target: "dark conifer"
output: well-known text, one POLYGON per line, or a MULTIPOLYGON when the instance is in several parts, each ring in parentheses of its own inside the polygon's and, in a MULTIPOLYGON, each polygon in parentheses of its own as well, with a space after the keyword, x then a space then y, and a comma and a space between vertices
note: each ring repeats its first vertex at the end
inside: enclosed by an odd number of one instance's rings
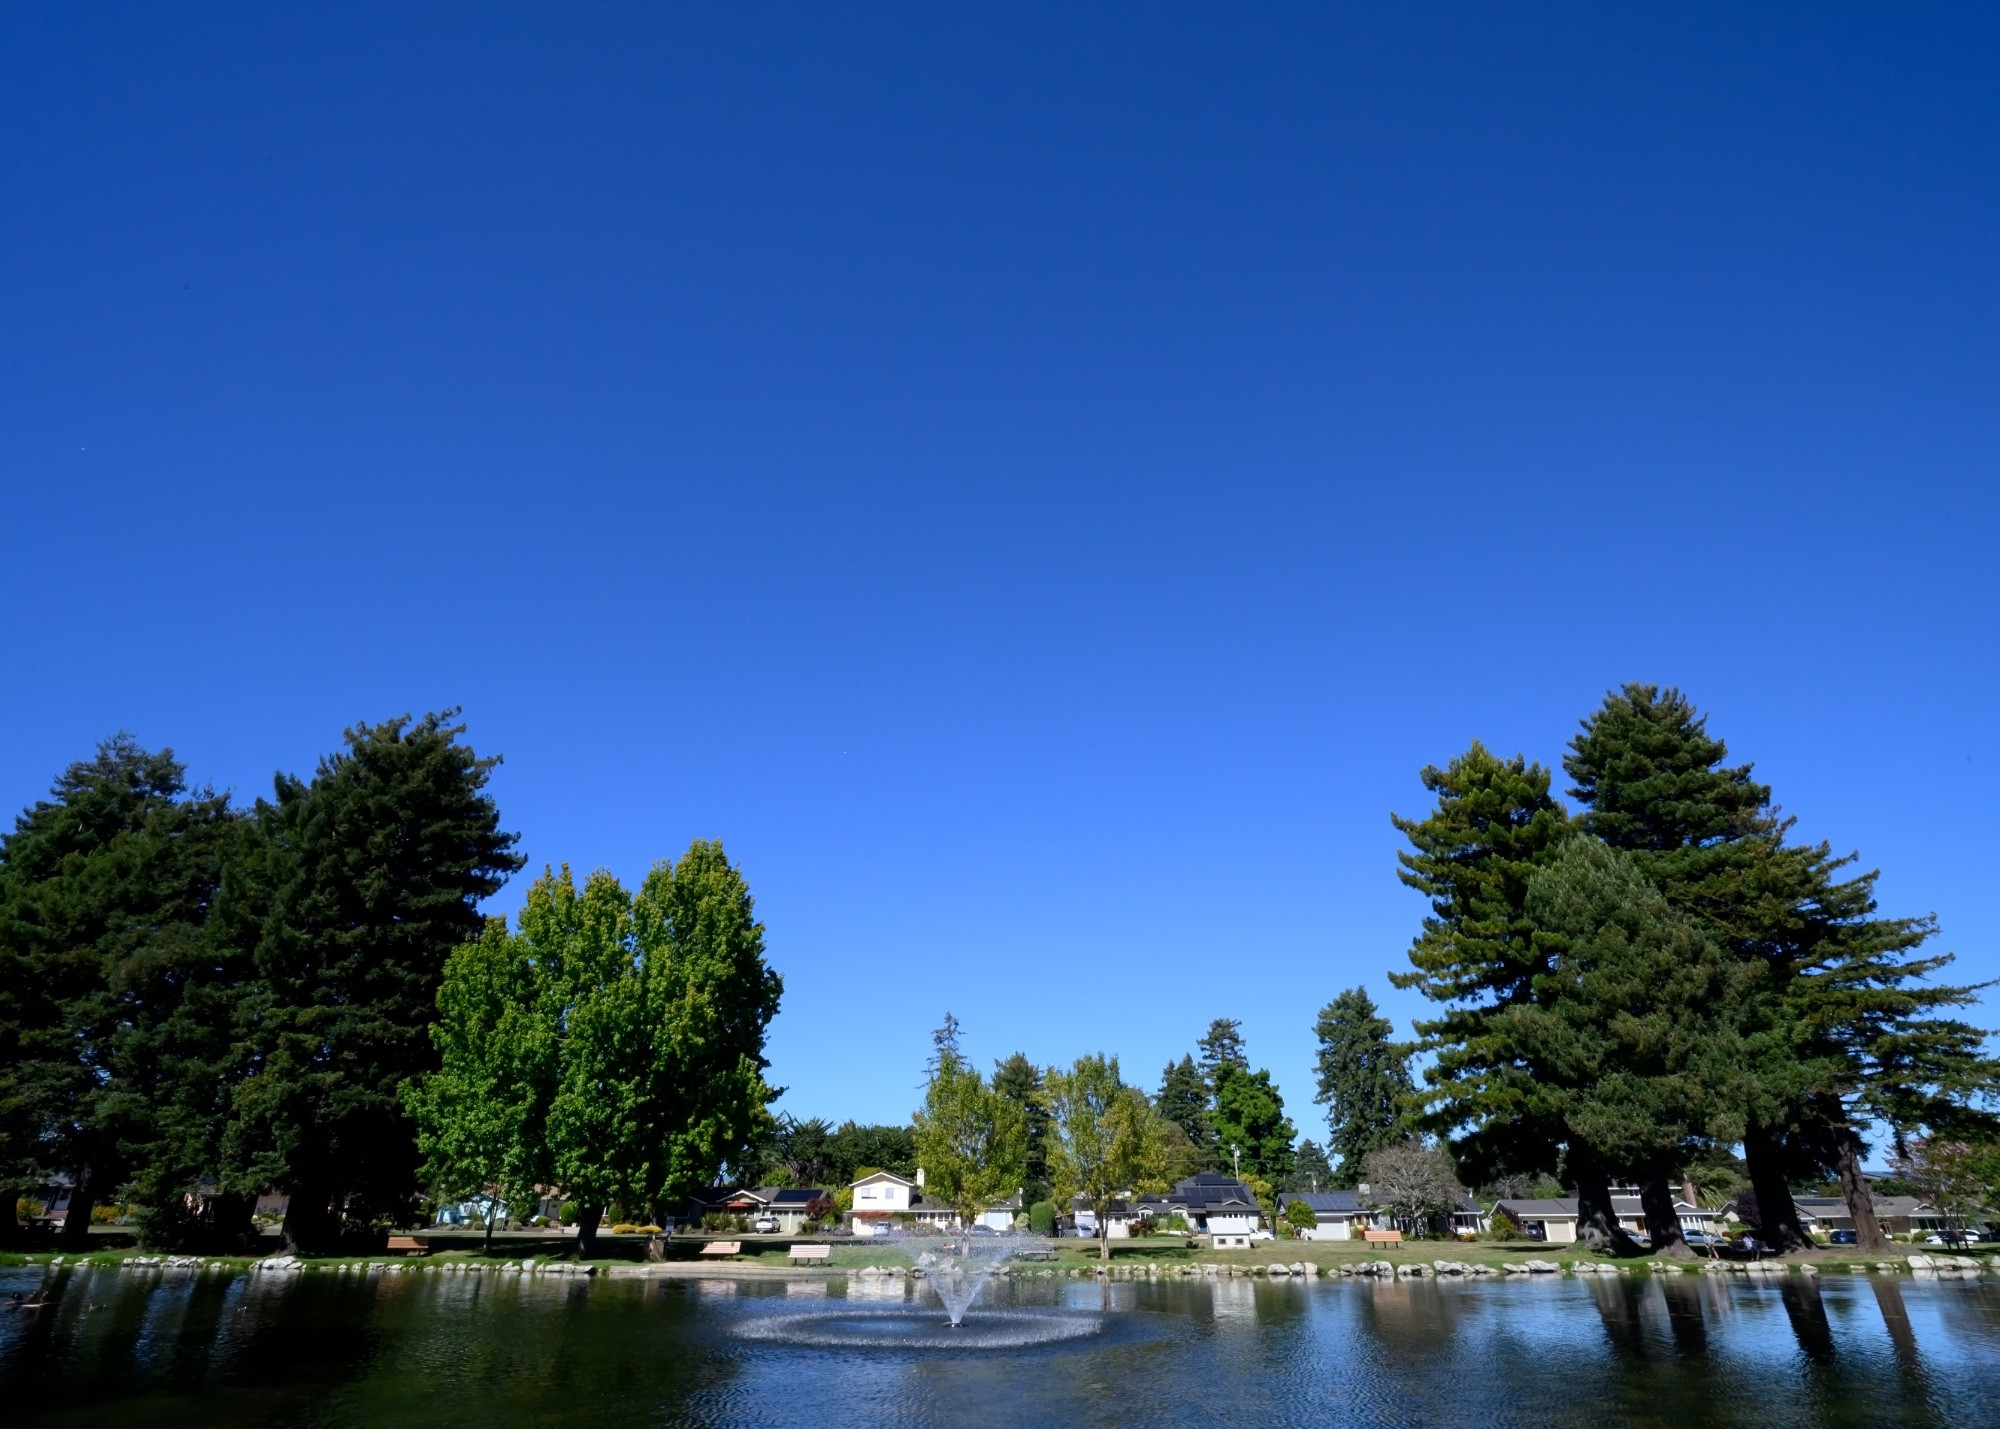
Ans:
POLYGON ((1753 1078, 1746 1108, 1745 1155, 1767 1240, 1783 1249, 1807 1243, 1788 1183, 1829 1169, 1840 1176, 1863 1248, 1881 1245, 1861 1167, 1861 1125, 1878 1116, 1899 1129, 1986 1121, 1970 1104, 1991 1091, 1996 1077, 1979 1029, 1936 1013, 1975 1001, 1975 989, 1922 983, 1952 958, 1916 954, 1936 930, 1934 920, 1877 918, 1873 873, 1841 878, 1854 856, 1836 858, 1828 845, 1788 846, 1789 819, 1781 818, 1749 765, 1728 766, 1726 745, 1708 734, 1705 719, 1679 691, 1634 683, 1608 696, 1573 740, 1565 765, 1586 808, 1580 822, 1608 843, 1628 852, 1675 906, 1708 922, 1736 957, 1762 974, 1760 994, 1744 1003, 1743 1044, 1753 1078))
POLYGON ((1169 1062, 1165 1068, 1155 1103, 1160 1114, 1183 1131, 1199 1165, 1208 1166, 1212 1160, 1213 1137, 1209 1119, 1210 1087, 1191 1056, 1184 1056, 1178 1063, 1169 1062))
POLYGON ((1553 1175, 1560 1167, 1564 1127, 1535 1114, 1533 1077, 1517 1062, 1511 1042, 1494 1025, 1499 1013, 1535 1000, 1535 979, 1550 972, 1550 957, 1525 906, 1529 884, 1569 833, 1567 817, 1550 793, 1550 772, 1517 756, 1503 761, 1477 742, 1445 768, 1427 767, 1421 775, 1425 787, 1437 795, 1436 808, 1422 819, 1393 818, 1413 847, 1399 854, 1401 880, 1427 897, 1432 908, 1408 953, 1413 971, 1390 975, 1396 986, 1416 989, 1443 1008, 1438 1017, 1416 1023, 1420 1048, 1434 1054, 1425 1074, 1423 1129, 1452 1139, 1454 1155, 1475 1182, 1508 1174, 1553 1175))
POLYGON ((24 812, 0 845, 0 1156, 13 1183, 57 1175, 72 1183, 63 1244, 81 1246, 95 1205, 136 1176, 144 1188, 166 1178, 177 1196, 192 1175, 190 1144, 208 1131, 186 1103, 215 1095, 218 1068, 186 1066, 214 1041, 202 1020, 215 1014, 213 984, 229 974, 217 966, 205 929, 232 823, 225 796, 186 793, 184 767, 167 751, 152 754, 121 734, 63 773, 49 799, 24 812))
POLYGON ((276 1186, 290 1194, 284 1234, 289 1249, 322 1250, 338 1239, 344 1220, 408 1215, 417 1189, 418 1158, 414 1128, 399 1093, 402 1082, 436 1068, 438 1054, 429 1035, 444 964, 453 949, 480 936, 479 906, 522 864, 485 788, 496 759, 478 757, 459 740, 453 712, 350 729, 343 752, 323 759, 311 783, 280 775, 273 800, 256 806, 254 844, 232 872, 222 915, 252 951, 260 985, 243 1012, 251 1071, 237 1091, 227 1147, 229 1178, 239 1187, 276 1186))
POLYGON ((1342 1184, 1355 1184, 1367 1152, 1405 1141, 1413 1087, 1407 1066, 1408 1050, 1393 1041, 1393 1025, 1382 1017, 1362 986, 1341 993, 1321 1010, 1314 1027, 1318 1043, 1316 1101, 1327 1108, 1330 1153, 1339 1158, 1337 1172, 1342 1184))

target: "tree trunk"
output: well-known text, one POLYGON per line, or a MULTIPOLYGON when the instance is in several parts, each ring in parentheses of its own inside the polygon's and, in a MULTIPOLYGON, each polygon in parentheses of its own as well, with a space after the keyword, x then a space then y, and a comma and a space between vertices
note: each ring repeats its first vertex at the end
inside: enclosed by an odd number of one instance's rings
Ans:
POLYGON ((253 1224, 254 1198, 245 1195, 225 1192, 211 1198, 206 1209, 208 1222, 206 1238, 211 1248, 225 1252, 237 1252, 254 1245, 255 1230, 253 1224))
POLYGON ((1677 1260, 1694 1259, 1694 1251, 1686 1244, 1665 1171, 1647 1176, 1641 1187, 1641 1201, 1653 1254, 1677 1260))
POLYGON ((594 1256, 598 1229, 603 1213, 603 1207, 599 1205, 581 1205, 579 1209, 577 1220, 577 1246, 579 1258, 586 1259, 594 1256))
POLYGON ((1812 1246, 1805 1232, 1781 1165, 1777 1143, 1768 1130, 1754 1116, 1748 1123, 1744 1140, 1744 1152, 1757 1202, 1760 1219, 1759 1238, 1780 1254, 1812 1246))
POLYGON ((497 1201, 489 1200, 482 1254, 490 1254, 497 1211, 497 1201))
POLYGON ((95 1165, 87 1163, 76 1170, 64 1223, 58 1241, 59 1248, 65 1252, 81 1251, 87 1247, 92 1212, 98 1198, 98 1187, 95 1165))
POLYGON ((1097 1228, 1100 1241, 1100 1258, 1102 1262, 1108 1262, 1110 1258, 1109 1241, 1109 1229, 1108 1216, 1101 1210, 1098 1215, 1098 1224, 1097 1228))
POLYGON ((0 1250, 15 1249, 25 1244, 26 1236, 18 1214, 20 1192, 17 1186, 7 1185, 0 1188, 0 1197, 4 1197, 4 1207, 0 1207, 0 1250))
POLYGON ((1843 1125, 1835 1142, 1836 1167, 1855 1232, 1857 1253, 1881 1253, 1887 1249, 1887 1240, 1882 1231, 1873 1206, 1872 1189, 1862 1170, 1859 1138, 1852 1128, 1843 1125))
POLYGON ((304 1186, 292 1190, 289 1196, 282 1232, 282 1248, 286 1253, 296 1255, 315 1255, 327 1253, 337 1248, 339 1218, 333 1207, 333 1193, 323 1188, 304 1186))
POLYGON ((1610 1193, 1608 1175, 1592 1150, 1574 1141, 1569 1147, 1568 1168, 1576 1182, 1578 1197, 1577 1239, 1594 1251, 1621 1256, 1636 1256, 1643 1252, 1618 1224, 1610 1193))

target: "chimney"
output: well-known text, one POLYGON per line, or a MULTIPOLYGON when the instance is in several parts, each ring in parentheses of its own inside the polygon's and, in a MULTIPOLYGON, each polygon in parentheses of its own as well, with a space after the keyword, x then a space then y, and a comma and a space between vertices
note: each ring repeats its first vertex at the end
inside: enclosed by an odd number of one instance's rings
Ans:
POLYGON ((925 1185, 925 1173, 923 1168, 919 1166, 916 1171, 915 1180, 915 1184, 917 1188, 922 1189, 925 1185))
POLYGON ((1358 1194, 1365 1197, 1370 1194, 1370 1187, 1368 1183, 1359 1183, 1357 1187, 1358 1194))

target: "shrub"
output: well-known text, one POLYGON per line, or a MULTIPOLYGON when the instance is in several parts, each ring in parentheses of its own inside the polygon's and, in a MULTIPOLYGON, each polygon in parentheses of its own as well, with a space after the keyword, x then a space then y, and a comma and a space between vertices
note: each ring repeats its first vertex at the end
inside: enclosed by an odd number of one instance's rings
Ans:
POLYGON ((1291 1229, 1295 1235, 1314 1229, 1317 1224, 1317 1217, 1314 1211, 1302 1201, 1294 1199, 1287 1204, 1284 1214, 1284 1221, 1291 1229))
POLYGON ((559 1208, 559 1215, 562 1222, 567 1223, 575 1223, 580 1213, 580 1205, 574 1201, 563 1201, 559 1208))
POLYGON ((633 1224, 621 1221, 613 1224, 610 1228, 610 1233, 614 1235, 624 1235, 633 1233, 637 1229, 633 1224))
POLYGON ((722 1231, 730 1228, 730 1218, 727 1213, 716 1211, 710 1211, 703 1215, 701 1223, 702 1229, 709 1231, 722 1231))
POLYGON ((1526 1238, 1522 1229, 1505 1210, 1496 1208, 1489 1221, 1485 1235, 1486 1239, 1494 1241, 1518 1241, 1526 1238))
POLYGON ((1053 1235, 1055 1222, 1055 1208, 1052 1202, 1044 1200, 1032 1204, 1029 1210, 1029 1223, 1033 1233, 1039 1236, 1053 1235))

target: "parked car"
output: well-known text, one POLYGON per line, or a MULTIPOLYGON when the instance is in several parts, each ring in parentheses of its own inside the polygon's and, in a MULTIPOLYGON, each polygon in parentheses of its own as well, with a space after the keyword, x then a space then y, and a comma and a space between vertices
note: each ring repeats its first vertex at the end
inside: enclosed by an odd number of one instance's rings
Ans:
POLYGON ((764 1215, 757 1218, 752 1224, 753 1231, 760 1234, 776 1234, 780 1228, 779 1222, 775 1217, 764 1215))
POLYGON ((1842 1230, 1838 1229, 1830 1232, 1828 1236, 1829 1243, 1835 1245, 1853 1245, 1857 1243, 1857 1233, 1851 1229, 1842 1230))
POLYGON ((1721 1246, 1724 1242, 1719 1238, 1707 1232, 1699 1231, 1683 1231, 1683 1240, 1690 1248, 1705 1249, 1721 1246))

